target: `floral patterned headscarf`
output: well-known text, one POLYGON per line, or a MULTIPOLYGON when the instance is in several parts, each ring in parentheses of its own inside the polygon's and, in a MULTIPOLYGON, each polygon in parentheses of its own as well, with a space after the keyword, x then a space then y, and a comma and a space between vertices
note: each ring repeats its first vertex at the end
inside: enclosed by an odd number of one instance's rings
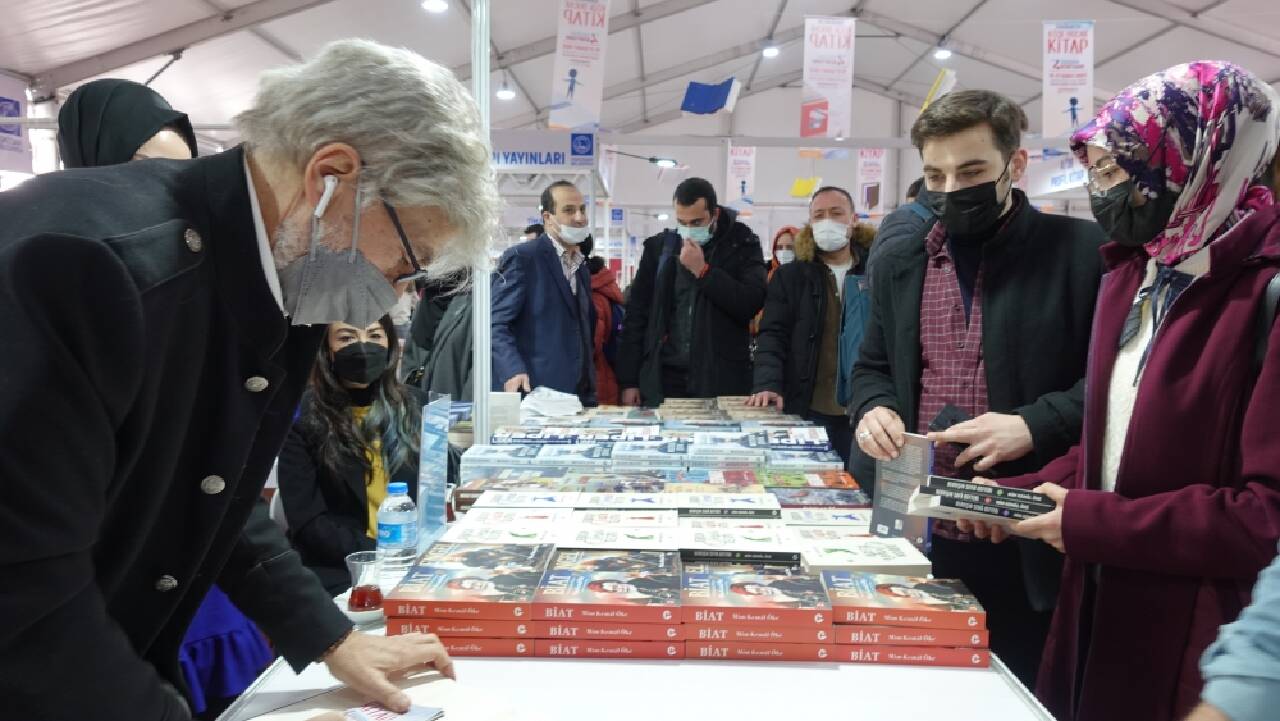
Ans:
POLYGON ((1086 147, 1091 144, 1108 150, 1149 200, 1171 192, 1178 197, 1165 230, 1145 246, 1148 254, 1167 265, 1176 264, 1225 232, 1248 213, 1276 202, 1271 190, 1258 183, 1275 156, 1280 140, 1280 94, 1243 68, 1222 61, 1202 61, 1175 66, 1145 78, 1125 89, 1103 107, 1095 118, 1071 136, 1071 147, 1082 163, 1086 162, 1086 147))

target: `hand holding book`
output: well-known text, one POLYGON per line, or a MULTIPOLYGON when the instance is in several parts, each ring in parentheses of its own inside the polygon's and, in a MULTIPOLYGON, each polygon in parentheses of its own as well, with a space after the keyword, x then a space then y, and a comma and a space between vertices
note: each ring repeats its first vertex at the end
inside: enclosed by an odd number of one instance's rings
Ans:
MULTIPOLYGON (((980 539, 990 539, 992 543, 1000 543, 1007 539, 1010 535, 1007 527, 1003 524, 998 524, 962 519, 956 519, 955 524, 960 531, 971 534, 980 539)), ((984 485, 997 486, 996 482, 987 478, 975 477, 970 482, 984 485)))
POLYGON ((1054 483, 1044 483, 1033 490, 1048 496, 1057 504, 1057 508, 1052 512, 1014 524, 1010 529, 1014 534, 1024 537, 1042 540, 1064 554, 1065 549, 1062 531, 1062 519, 1063 509, 1068 490, 1054 483))
POLYGON ((1028 426, 1023 418, 1016 414, 986 413, 976 418, 953 425, 944 431, 928 433, 928 440, 937 443, 954 443, 968 447, 957 457, 955 464, 957 469, 975 461, 973 469, 981 474, 998 464, 1019 459, 1033 450, 1033 440, 1028 426))

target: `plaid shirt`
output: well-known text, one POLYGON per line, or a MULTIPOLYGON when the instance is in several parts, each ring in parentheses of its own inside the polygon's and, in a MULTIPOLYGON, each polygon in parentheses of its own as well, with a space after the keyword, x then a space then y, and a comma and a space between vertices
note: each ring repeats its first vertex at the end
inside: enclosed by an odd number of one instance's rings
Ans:
POLYGON ((583 254, 577 247, 567 248, 562 244, 553 240, 553 244, 557 251, 565 277, 570 286, 572 292, 576 296, 578 292, 576 272, 585 261, 583 254))
MULTIPOLYGON (((927 433, 929 424, 948 403, 975 417, 988 411, 988 396, 982 348, 983 317, 982 312, 982 274, 980 265, 975 281, 969 317, 967 322, 959 283, 948 247, 946 232, 941 223, 936 223, 926 239, 927 262, 920 310, 921 382, 917 433, 927 433)), ((953 466, 961 448, 954 444, 936 444, 933 471, 937 475, 967 478, 973 476, 971 471, 960 472, 953 466)), ((934 534, 944 538, 967 539, 968 534, 961 534, 951 522, 934 522, 934 534)))

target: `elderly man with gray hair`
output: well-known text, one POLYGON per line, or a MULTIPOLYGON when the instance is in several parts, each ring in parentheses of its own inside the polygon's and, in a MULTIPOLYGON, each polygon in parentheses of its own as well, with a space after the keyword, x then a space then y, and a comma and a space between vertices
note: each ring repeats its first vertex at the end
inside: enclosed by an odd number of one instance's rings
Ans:
POLYGON ((407 711, 408 699, 390 680, 401 671, 430 665, 450 676, 450 659, 435 636, 411 635, 386 638, 357 633, 267 516, 259 494, 290 423, 327 322, 365 326, 382 316, 416 277, 445 277, 481 258, 496 226, 498 199, 475 104, 449 71, 410 52, 359 40, 329 44, 309 63, 268 72, 252 107, 236 118, 245 145, 193 162, 156 160, 44 175, 0 197, 0 324, 7 338, 0 360, 0 665, 0 719, 188 719, 176 652, 192 614, 214 581, 259 625, 295 670, 322 658, 336 678, 394 710, 407 711))

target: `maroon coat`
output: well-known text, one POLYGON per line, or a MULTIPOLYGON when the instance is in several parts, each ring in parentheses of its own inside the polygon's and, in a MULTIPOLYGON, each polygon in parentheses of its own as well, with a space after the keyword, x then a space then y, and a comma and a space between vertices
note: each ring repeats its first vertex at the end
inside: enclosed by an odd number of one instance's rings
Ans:
POLYGON ((1232 621, 1247 603, 1256 574, 1274 558, 1280 528, 1280 324, 1270 334, 1267 356, 1255 384, 1254 353, 1261 296, 1280 262, 1280 208, 1260 210, 1211 246, 1211 272, 1194 282, 1173 305, 1156 338, 1142 379, 1113 494, 1100 490, 1100 462, 1110 380, 1123 323, 1145 274, 1146 253, 1113 245, 1102 249, 1110 270, 1100 288, 1090 352, 1083 442, 1036 474, 1004 480, 1005 484, 1027 487, 1049 480, 1070 489, 1064 504, 1062 522, 1066 559, 1060 596, 1037 684, 1037 694, 1061 721, 1178 721, 1194 706, 1202 686, 1197 661, 1222 624, 1232 621), (1092 638, 1078 703, 1075 698, 1084 579, 1096 563, 1099 570, 1092 638))

